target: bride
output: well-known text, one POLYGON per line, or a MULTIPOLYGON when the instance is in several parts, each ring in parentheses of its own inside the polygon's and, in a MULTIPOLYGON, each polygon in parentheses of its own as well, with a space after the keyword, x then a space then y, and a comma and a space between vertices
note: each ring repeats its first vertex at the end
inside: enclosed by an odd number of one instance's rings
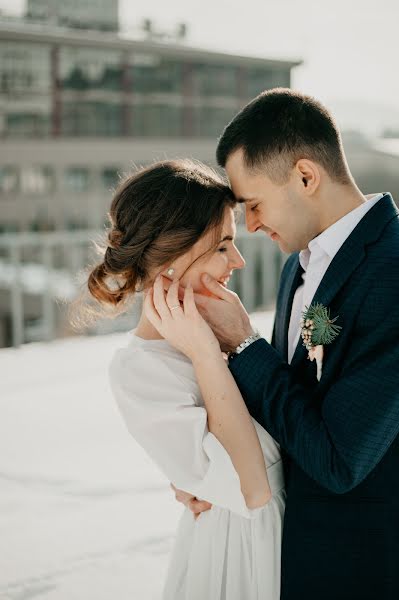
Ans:
POLYGON ((278 600, 280 596, 280 564, 282 525, 285 502, 283 471, 278 445, 264 429, 251 418, 227 365, 216 337, 196 309, 193 293, 209 293, 201 286, 200 277, 204 270, 226 286, 234 269, 244 268, 245 263, 235 244, 235 220, 236 202, 230 190, 213 170, 197 162, 178 160, 157 163, 127 178, 116 191, 110 210, 111 227, 104 259, 89 275, 88 286, 91 295, 102 304, 123 308, 139 289, 146 297, 138 327, 129 333, 126 346, 117 350, 109 367, 110 384, 119 409, 130 432, 175 487, 212 504, 211 509, 196 516, 186 507, 180 520, 163 593, 164 600, 278 600), (183 302, 179 302, 177 281, 185 289, 183 302))

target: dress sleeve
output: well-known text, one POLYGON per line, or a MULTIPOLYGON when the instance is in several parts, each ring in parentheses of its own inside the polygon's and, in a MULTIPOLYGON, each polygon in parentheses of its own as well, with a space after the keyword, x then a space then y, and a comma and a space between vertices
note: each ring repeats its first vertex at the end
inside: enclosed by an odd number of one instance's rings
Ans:
POLYGON ((208 429, 206 408, 197 405, 194 390, 181 378, 175 373, 173 367, 167 363, 167 358, 140 349, 136 351, 117 350, 109 368, 109 380, 114 397, 130 433, 158 466, 169 481, 177 487, 217 506, 222 507, 247 518, 253 518, 260 509, 248 509, 241 490, 239 477, 227 452, 214 435, 208 429))

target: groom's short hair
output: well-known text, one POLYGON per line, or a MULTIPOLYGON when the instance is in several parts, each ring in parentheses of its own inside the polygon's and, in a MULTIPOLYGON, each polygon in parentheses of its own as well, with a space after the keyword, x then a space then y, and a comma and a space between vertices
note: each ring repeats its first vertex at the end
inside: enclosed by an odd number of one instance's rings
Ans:
POLYGON ((226 127, 219 140, 216 153, 218 164, 224 168, 230 155, 242 147, 245 164, 248 168, 265 172, 274 183, 283 184, 288 180, 291 171, 299 159, 304 158, 317 162, 323 167, 332 179, 344 184, 351 182, 351 176, 346 162, 339 130, 331 114, 319 101, 312 97, 287 88, 276 88, 261 93, 241 110, 226 127))

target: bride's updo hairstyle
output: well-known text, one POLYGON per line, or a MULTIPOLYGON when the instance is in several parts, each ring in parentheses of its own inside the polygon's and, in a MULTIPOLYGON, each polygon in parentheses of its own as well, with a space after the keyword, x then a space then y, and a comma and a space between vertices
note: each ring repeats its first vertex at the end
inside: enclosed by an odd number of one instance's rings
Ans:
POLYGON ((96 301, 98 311, 86 305, 86 316, 100 315, 101 307, 105 310, 104 316, 108 313, 118 314, 127 308, 137 291, 141 291, 152 284, 151 276, 172 264, 174 260, 183 255, 205 234, 212 231, 215 247, 220 240, 226 206, 234 209, 236 201, 230 189, 216 171, 207 166, 193 160, 170 160, 159 162, 135 172, 120 183, 115 192, 108 215, 110 226, 106 233, 106 240, 102 245, 96 244, 102 256, 102 261, 94 267, 88 275, 87 286, 91 299, 96 301))

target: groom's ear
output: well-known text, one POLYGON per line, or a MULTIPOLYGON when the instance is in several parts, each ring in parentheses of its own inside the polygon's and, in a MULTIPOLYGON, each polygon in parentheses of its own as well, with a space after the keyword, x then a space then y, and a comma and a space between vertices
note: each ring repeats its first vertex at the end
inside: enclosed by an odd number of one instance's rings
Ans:
POLYGON ((296 164, 295 169, 302 188, 305 193, 310 194, 314 193, 318 187, 320 183, 321 175, 319 167, 316 163, 310 160, 306 159, 300 159, 296 164))

